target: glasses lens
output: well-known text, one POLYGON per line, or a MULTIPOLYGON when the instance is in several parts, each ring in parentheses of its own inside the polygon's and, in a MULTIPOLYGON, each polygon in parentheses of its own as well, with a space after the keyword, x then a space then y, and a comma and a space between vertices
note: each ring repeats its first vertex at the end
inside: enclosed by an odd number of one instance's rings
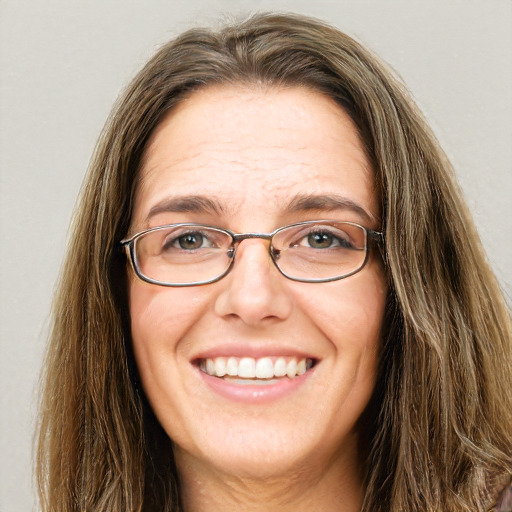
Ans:
POLYGON ((366 231, 363 227, 349 223, 340 222, 336 223, 306 223, 301 225, 291 226, 281 230, 273 237, 273 247, 277 254, 276 263, 284 274, 292 278, 308 280, 325 280, 347 276, 359 270, 365 264, 367 247, 366 231))
POLYGON ((140 274, 149 279, 164 284, 192 284, 211 281, 220 276, 228 269, 231 263, 232 255, 231 247, 232 243, 231 236, 227 233, 217 229, 194 225, 163 227, 146 233, 135 240, 135 264, 140 274))

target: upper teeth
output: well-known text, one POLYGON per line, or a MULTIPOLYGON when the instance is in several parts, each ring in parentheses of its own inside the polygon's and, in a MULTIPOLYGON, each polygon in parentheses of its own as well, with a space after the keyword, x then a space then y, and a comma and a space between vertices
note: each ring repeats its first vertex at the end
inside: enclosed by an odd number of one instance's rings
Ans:
POLYGON ((304 374, 312 365, 312 360, 304 358, 298 359, 295 357, 276 357, 278 358, 266 357, 256 359, 249 357, 218 357, 214 358, 201 359, 200 368, 210 375, 219 377, 230 376, 246 378, 270 379, 274 377, 282 377, 287 376, 290 378, 304 374))

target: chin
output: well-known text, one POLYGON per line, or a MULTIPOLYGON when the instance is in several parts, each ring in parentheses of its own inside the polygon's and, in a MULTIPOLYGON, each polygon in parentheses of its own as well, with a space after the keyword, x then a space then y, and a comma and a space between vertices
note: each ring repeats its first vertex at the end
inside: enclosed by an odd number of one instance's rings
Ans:
POLYGON ((263 480, 289 478, 306 474, 332 464, 338 453, 353 454, 357 447, 357 432, 334 432, 325 424, 321 426, 312 422, 310 415, 299 418, 294 414, 277 420, 250 414, 241 421, 213 421, 194 436, 194 444, 181 445, 176 442, 176 455, 178 467, 182 461, 189 465, 192 460, 197 464, 224 476, 249 480, 263 480))

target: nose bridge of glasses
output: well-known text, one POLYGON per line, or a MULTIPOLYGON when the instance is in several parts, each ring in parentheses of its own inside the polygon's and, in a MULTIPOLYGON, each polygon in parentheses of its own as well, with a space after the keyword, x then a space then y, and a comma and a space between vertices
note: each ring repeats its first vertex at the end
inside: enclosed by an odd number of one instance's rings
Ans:
POLYGON ((270 241, 272 239, 273 235, 274 234, 262 233, 242 233, 240 234, 234 234, 233 236, 233 240, 234 244, 238 244, 245 240, 250 239, 259 239, 266 240, 270 241))
MULTIPOLYGON (((274 235, 274 233, 238 233, 232 234, 232 248, 229 254, 230 257, 234 257, 236 251, 236 247, 242 242, 246 240, 259 239, 271 242, 274 235)), ((276 255, 275 253, 276 251, 272 248, 272 244, 270 244, 269 249, 272 259, 275 259, 276 255)))
POLYGON ((233 237, 235 241, 236 242, 240 242, 247 239, 260 239, 269 240, 273 237, 273 233, 254 233, 250 232, 252 233, 246 233, 234 234, 233 237))

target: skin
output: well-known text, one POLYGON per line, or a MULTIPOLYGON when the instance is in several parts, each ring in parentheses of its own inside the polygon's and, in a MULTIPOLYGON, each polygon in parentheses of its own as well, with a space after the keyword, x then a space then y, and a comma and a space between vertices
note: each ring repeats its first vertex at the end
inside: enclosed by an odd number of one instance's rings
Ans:
MULTIPOLYGON (((284 278, 270 261, 267 241, 253 239, 240 243, 232 272, 216 283, 186 288, 168 288, 144 283, 130 271, 129 300, 134 351, 144 390, 163 428, 174 441, 185 511, 302 511, 311 510, 356 512, 361 507, 363 493, 357 421, 367 404, 375 384, 386 290, 382 266, 374 256, 360 272, 346 279, 328 283, 298 283, 284 278), (314 357, 317 363, 300 385, 285 396, 260 402, 235 401, 218 394, 207 385, 193 361, 203 354, 232 349, 292 355, 298 352, 314 357)), ((339 106, 322 94, 302 88, 211 86, 193 93, 160 123, 147 146, 136 197, 130 235, 150 227, 177 222, 199 222, 242 232, 267 232, 294 222, 324 218, 356 222, 374 230, 379 228, 379 208, 374 190, 373 175, 354 124, 339 106), (364 212, 328 205, 292 212, 286 206, 300 194, 331 194, 335 193, 357 203, 364 212), (217 204, 217 212, 186 207, 189 211, 161 212, 148 218, 149 211, 168 197, 203 195, 217 204)))

